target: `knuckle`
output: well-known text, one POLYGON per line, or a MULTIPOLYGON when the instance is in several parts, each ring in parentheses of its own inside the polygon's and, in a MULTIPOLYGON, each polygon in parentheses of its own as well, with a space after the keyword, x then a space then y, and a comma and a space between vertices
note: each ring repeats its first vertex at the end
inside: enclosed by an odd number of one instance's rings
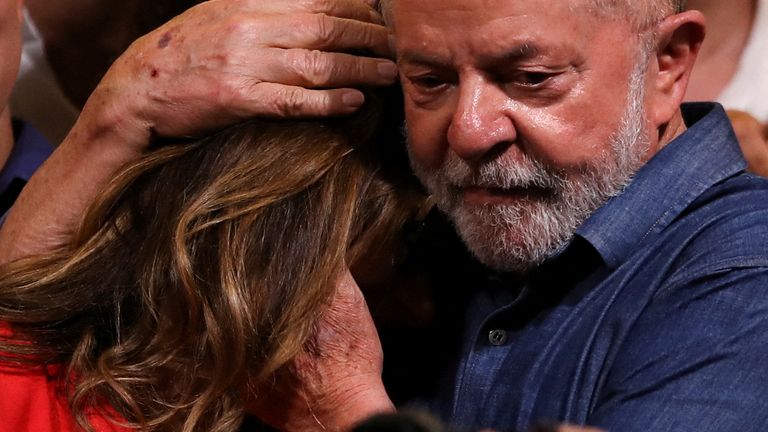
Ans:
POLYGON ((334 43, 337 37, 335 21, 332 17, 324 14, 316 14, 314 17, 314 23, 315 35, 317 42, 320 47, 327 47, 334 43))
POLYGON ((299 90, 294 88, 285 88, 277 93, 276 97, 273 102, 273 110, 278 116, 289 117, 296 116, 302 113, 305 106, 304 100, 299 90))
POLYGON ((308 85, 315 86, 321 86, 327 84, 332 74, 332 68, 327 59, 324 52, 317 50, 308 50, 304 52, 304 60, 299 67, 299 74, 304 77, 308 85))
POLYGON ((239 34, 246 32, 250 24, 250 20, 243 15, 230 15, 220 21, 219 29, 217 29, 228 36, 239 34))

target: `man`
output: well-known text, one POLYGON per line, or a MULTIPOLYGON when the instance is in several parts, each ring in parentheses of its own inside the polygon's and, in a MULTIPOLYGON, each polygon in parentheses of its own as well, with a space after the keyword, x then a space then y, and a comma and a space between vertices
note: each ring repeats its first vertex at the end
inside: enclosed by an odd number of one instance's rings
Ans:
MULTIPOLYGON (((523 430, 541 419, 563 420, 620 431, 761 430, 768 418, 763 408, 768 372, 763 363, 768 322, 763 290, 768 280, 766 181, 744 174, 744 163, 723 110, 707 104, 678 109, 703 35, 703 17, 675 2, 576 2, 448 0, 387 1, 404 92, 410 154, 414 169, 456 227, 467 247, 487 266, 510 276, 477 283, 465 317, 462 349, 432 407, 455 426, 523 430)), ((368 396, 386 410, 386 395, 368 396)), ((368 389, 372 380, 360 379, 368 389)))
POLYGON ((704 105, 678 109, 703 35, 702 15, 684 10, 679 2, 408 1, 389 1, 405 102, 413 168, 452 220, 468 248, 488 267, 517 275, 510 282, 480 285, 467 313, 462 353, 449 377, 451 394, 438 397, 437 410, 455 425, 523 429, 544 417, 618 430, 759 430, 768 418, 752 400, 764 400, 768 373, 759 360, 765 354, 766 304, 758 299, 768 279, 766 182, 744 175, 742 160, 722 109, 704 105))
MULTIPOLYGON (((463 330, 454 336, 463 346, 452 367, 444 369, 444 390, 428 405, 455 426, 523 429, 543 419, 594 425, 617 431, 761 430, 767 419, 762 405, 767 395, 765 295, 761 291, 768 281, 766 182, 743 173, 744 163, 722 110, 706 105, 678 108, 703 35, 703 16, 670 1, 421 0, 393 0, 385 6, 394 34, 405 98, 410 151, 414 167, 477 258, 496 272, 472 285, 473 299, 466 307, 463 330)), ((277 389, 262 407, 253 407, 267 420, 287 430, 343 430, 367 414, 393 409, 380 380, 380 351, 364 305, 352 281, 345 280, 317 338, 322 354, 299 359, 293 371, 300 384, 277 389)), ((34 196, 34 187, 13 214, 14 229, 3 228, 1 244, 15 246, 0 259, 12 259, 50 246, 51 231, 30 229, 20 222, 25 215, 51 221, 30 209, 35 203, 50 210, 58 204, 34 196)), ((350 45, 337 31, 348 21, 325 21, 325 48, 342 51, 350 45)), ((273 81, 300 85, 295 67, 278 62, 284 68, 273 81)), ((350 14, 352 5, 340 0, 325 16, 350 14)), ((143 41, 150 47, 164 38, 162 31, 143 41)), ((328 72, 327 57, 311 53, 322 59, 314 70, 328 72)), ((64 177, 49 170, 38 184, 64 177)), ((282 104, 307 115, 307 104, 282 104)), ((90 190, 57 184, 57 188, 75 190, 87 197, 90 190)), ((371 77, 388 66, 381 62, 369 71, 371 77)), ((133 152, 140 153, 140 133, 135 134, 133 152)), ((333 65, 354 61, 338 54, 333 65)), ((297 101, 309 93, 292 93, 297 101)))
POLYGON ((42 163, 52 150, 49 144, 33 129, 28 125, 12 119, 9 103, 10 94, 19 66, 21 35, 21 15, 22 1, 4 1, 0 7, 0 52, 4 60, 0 66, 0 218, 8 210, 26 182, 38 166, 42 163))

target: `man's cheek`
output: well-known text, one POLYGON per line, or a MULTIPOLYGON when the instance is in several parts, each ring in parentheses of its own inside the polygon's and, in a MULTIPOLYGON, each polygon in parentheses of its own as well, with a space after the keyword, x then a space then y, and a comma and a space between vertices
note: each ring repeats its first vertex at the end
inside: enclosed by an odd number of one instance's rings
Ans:
POLYGON ((426 126, 420 126, 409 123, 408 138, 408 149, 411 160, 428 169, 435 169, 439 167, 444 159, 447 149, 444 138, 432 127, 426 126))

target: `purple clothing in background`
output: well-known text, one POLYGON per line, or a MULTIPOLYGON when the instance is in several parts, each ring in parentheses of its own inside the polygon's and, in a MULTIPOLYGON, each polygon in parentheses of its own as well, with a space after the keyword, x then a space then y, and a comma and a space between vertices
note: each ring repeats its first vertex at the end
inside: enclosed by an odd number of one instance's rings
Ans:
POLYGON ((0 225, 5 214, 11 206, 25 184, 36 170, 48 157, 53 152, 53 147, 37 130, 27 123, 14 120, 13 125, 15 143, 9 158, 0 171, 0 225))

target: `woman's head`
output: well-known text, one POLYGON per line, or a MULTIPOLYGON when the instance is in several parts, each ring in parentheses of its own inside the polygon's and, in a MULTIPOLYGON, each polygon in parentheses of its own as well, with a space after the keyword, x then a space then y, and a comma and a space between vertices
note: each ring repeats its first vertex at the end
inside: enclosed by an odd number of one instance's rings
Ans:
POLYGON ((125 170, 92 208, 70 248, 50 256, 17 263, 7 268, 0 284, 0 319, 11 323, 21 344, 1 347, 14 355, 69 364, 72 401, 77 412, 107 401, 129 420, 162 429, 229 430, 239 422, 246 382, 257 384, 298 353, 346 267, 361 257, 366 246, 391 239, 409 216, 404 192, 411 182, 401 144, 384 126, 374 107, 352 118, 322 121, 250 121, 190 144, 163 146, 125 170))

